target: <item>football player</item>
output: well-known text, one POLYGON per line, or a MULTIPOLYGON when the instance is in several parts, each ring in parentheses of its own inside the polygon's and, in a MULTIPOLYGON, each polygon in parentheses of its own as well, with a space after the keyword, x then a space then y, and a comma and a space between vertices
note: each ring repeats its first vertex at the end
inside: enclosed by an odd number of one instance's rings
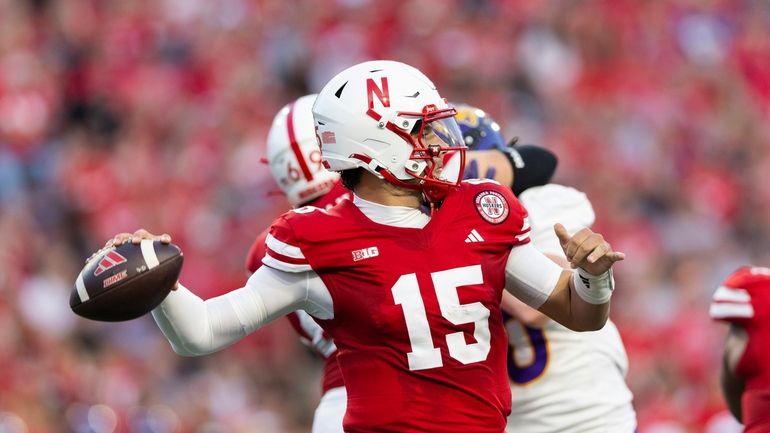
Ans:
MULTIPOLYGON (((464 144, 452 109, 426 76, 413 67, 393 61, 370 61, 346 69, 330 80, 318 95, 312 110, 325 166, 340 173, 344 185, 353 191, 353 200, 344 200, 329 210, 312 207, 295 208, 275 221, 266 240, 268 254, 244 287, 205 301, 180 284, 152 314, 176 352, 191 356, 218 351, 275 319, 295 310, 306 310, 334 339, 348 395, 344 429, 351 432, 504 432, 510 405, 510 389, 505 372, 507 347, 500 304, 503 288, 573 330, 598 330, 606 323, 613 286, 611 267, 625 255, 614 251, 602 236, 586 228, 571 236, 558 223, 554 228, 573 270, 562 269, 529 244, 527 213, 509 189, 494 181, 465 181, 442 174, 443 163, 452 152, 464 159, 464 144), (430 215, 420 211, 424 199, 432 205, 430 215)), ((116 235, 113 244, 149 238, 169 241, 169 235, 156 236, 142 230, 116 235)))
POLYGON ((745 433, 770 432, 770 352, 768 352, 768 340, 770 331, 770 268, 758 267, 742 267, 732 274, 715 291, 710 308, 710 316, 715 320, 727 322, 730 326, 725 348, 721 372, 723 393, 730 411, 743 424, 745 433))
MULTIPOLYGON (((610 319, 600 331, 580 333, 572 331, 505 293, 502 304, 509 341, 508 373, 510 377, 512 397, 512 412, 508 419, 509 431, 518 433, 603 432, 633 433, 636 427, 635 412, 631 403, 632 395, 624 380, 629 361, 617 329, 610 319)), ((561 266, 569 267, 552 226, 559 221, 571 234, 593 224, 595 215, 591 204, 585 194, 572 188, 548 183, 557 165, 556 157, 544 149, 532 146, 506 145, 497 123, 481 109, 457 103, 457 120, 469 149, 468 166, 472 165, 472 158, 483 158, 484 173, 491 178, 502 174, 528 212, 531 225, 530 239, 535 247, 561 266), (498 149, 499 155, 487 152, 471 152, 472 149, 498 149)))
MULTIPOLYGON (((516 196, 529 187, 547 184, 553 176, 558 162, 556 156, 545 148, 528 144, 516 144, 519 138, 514 138, 507 146, 501 133, 499 124, 481 109, 465 104, 452 104, 457 111, 456 119, 467 147, 466 156, 467 162, 464 173, 465 180, 478 178, 493 179, 509 187, 516 196)), ((453 158, 448 163, 446 169, 450 172, 458 172, 459 158, 453 158)))
MULTIPOLYGON (((267 148, 267 159, 272 175, 293 207, 311 206, 328 209, 342 200, 352 198, 351 193, 340 184, 338 173, 325 170, 321 164, 321 155, 315 133, 312 115, 312 105, 316 98, 315 94, 302 97, 282 108, 275 117, 268 135, 267 148)), ((515 154, 503 146, 498 126, 482 112, 465 105, 456 105, 458 122, 468 149, 475 149, 468 152, 469 168, 465 173, 465 178, 475 178, 480 163, 485 169, 486 177, 493 178, 495 174, 504 179, 500 181, 515 190, 526 182, 547 182, 556 166, 556 157, 547 150, 533 146, 520 146, 515 154), (518 163, 518 167, 529 166, 538 168, 536 175, 527 176, 534 170, 516 172, 518 184, 513 185, 513 169, 518 163), (498 165, 501 169, 495 170, 494 165, 498 165)), ((345 411, 346 393, 340 370, 336 360, 337 349, 333 341, 313 319, 310 315, 302 310, 286 315, 304 343, 325 360, 322 382, 322 397, 313 420, 313 433, 342 432, 342 419, 345 411)), ((262 259, 266 254, 265 240, 268 233, 267 229, 254 241, 245 263, 250 274, 262 266, 262 259)))
MULTIPOLYGON (((316 138, 312 111, 312 107, 317 95, 311 94, 299 98, 283 107, 275 116, 267 138, 267 161, 272 175, 293 208, 308 206, 328 209, 343 200, 352 198, 351 192, 342 186, 338 173, 326 170, 322 165, 320 149, 316 138)), ((322 396, 313 418, 312 433, 343 433, 342 422, 345 411, 347 398, 341 373, 336 359, 337 349, 329 335, 303 310, 290 313, 286 316, 302 341, 324 360, 321 390, 322 396)), ((266 254, 265 241, 270 229, 266 229, 253 243, 246 259, 246 270, 251 274, 262 266, 262 259, 266 254)))
MULTIPOLYGON (((592 433, 604 432, 633 433, 636 428, 636 416, 632 404, 632 394, 625 381, 629 361, 619 333, 613 322, 609 319, 602 329, 592 332, 578 333, 570 330, 510 296, 505 296, 503 303, 510 346, 508 364, 513 404, 509 420, 509 432, 524 433, 552 433, 566 431, 592 433)), ((570 234, 593 225, 594 219, 593 209, 585 194, 573 188, 555 184, 527 188, 518 197, 529 213, 532 227, 530 234, 531 241, 536 248, 563 267, 569 267, 557 238, 551 228, 555 222, 560 222, 570 234)))

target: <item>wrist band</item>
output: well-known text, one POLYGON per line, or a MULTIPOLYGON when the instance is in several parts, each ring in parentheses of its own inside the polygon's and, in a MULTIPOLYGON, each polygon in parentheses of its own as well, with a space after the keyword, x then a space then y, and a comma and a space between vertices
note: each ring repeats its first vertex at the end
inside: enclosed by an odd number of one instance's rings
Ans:
POLYGON ((575 290, 580 297, 589 304, 599 305, 608 302, 614 289, 614 280, 611 269, 597 276, 591 274, 580 268, 577 268, 572 277, 575 290))

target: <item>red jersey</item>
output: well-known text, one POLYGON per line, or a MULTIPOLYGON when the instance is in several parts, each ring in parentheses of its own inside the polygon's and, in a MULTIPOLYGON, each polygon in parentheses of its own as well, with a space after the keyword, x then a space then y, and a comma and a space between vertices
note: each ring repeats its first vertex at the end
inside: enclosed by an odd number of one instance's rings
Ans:
MULTIPOLYGON (((325 360, 322 381, 322 395, 331 389, 344 386, 342 375, 336 360, 337 350, 330 336, 321 329, 306 312, 301 314, 290 313, 287 317, 292 327, 300 336, 302 342, 311 348, 325 360)), ((269 227, 259 235, 252 245, 246 259, 246 269, 253 274, 262 264, 262 259, 266 253, 265 240, 269 231, 269 227)), ((328 193, 311 202, 310 205, 320 208, 329 208, 343 200, 352 198, 352 194, 338 181, 328 193)))
POLYGON ((345 432, 504 432, 511 399, 506 370, 507 341, 499 306, 505 282, 505 267, 511 248, 529 241, 525 211, 510 190, 493 181, 466 181, 449 193, 440 208, 423 229, 393 227, 376 223, 364 215, 352 201, 344 201, 329 210, 307 207, 288 212, 273 224, 265 264, 286 271, 315 271, 324 282, 333 300, 334 319, 318 321, 333 338, 339 350, 338 357, 349 399, 344 424, 345 432))
MULTIPOLYGON (((346 199, 352 199, 352 195, 350 191, 342 185, 341 181, 337 181, 330 191, 307 204, 310 206, 327 209, 346 199)), ((266 255, 265 242, 266 237, 269 232, 269 227, 258 236, 251 246, 246 259, 246 269, 253 274, 258 268, 262 266, 262 258, 266 255)))
POLYGON ((748 336, 748 342, 744 352, 736 367, 736 375, 745 380, 745 389, 742 398, 743 421, 746 433, 763 432, 770 430, 770 268, 742 267, 730 276, 726 280, 715 292, 710 309, 711 318, 743 326, 748 336))

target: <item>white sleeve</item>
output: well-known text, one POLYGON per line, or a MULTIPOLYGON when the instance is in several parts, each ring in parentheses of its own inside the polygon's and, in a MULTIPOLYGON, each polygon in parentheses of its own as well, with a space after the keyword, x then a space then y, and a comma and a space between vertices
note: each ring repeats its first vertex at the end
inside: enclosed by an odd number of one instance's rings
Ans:
POLYGON ((555 288, 564 269, 559 266, 538 250, 530 243, 513 247, 506 263, 506 289, 519 299, 531 307, 537 309, 545 302, 555 288))
POLYGON ((181 285, 166 298, 151 314, 177 354, 187 356, 197 356, 217 351, 233 343, 270 322, 292 311, 303 310, 320 319, 331 319, 333 315, 332 298, 321 278, 314 272, 289 273, 263 266, 251 276, 244 287, 205 301, 181 285))

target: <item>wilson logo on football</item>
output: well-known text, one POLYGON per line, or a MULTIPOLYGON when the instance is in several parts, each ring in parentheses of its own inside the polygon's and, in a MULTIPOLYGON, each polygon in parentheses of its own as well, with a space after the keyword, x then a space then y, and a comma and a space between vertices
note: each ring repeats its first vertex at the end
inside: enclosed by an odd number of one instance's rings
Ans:
POLYGON ((506 220, 510 211, 507 200, 498 192, 487 190, 488 191, 483 191, 476 195, 475 200, 476 209, 481 217, 488 222, 492 224, 500 224, 506 220))
POLYGON ((100 261, 93 275, 97 276, 119 264, 127 262, 127 259, 120 254, 113 250, 107 253, 100 261))

